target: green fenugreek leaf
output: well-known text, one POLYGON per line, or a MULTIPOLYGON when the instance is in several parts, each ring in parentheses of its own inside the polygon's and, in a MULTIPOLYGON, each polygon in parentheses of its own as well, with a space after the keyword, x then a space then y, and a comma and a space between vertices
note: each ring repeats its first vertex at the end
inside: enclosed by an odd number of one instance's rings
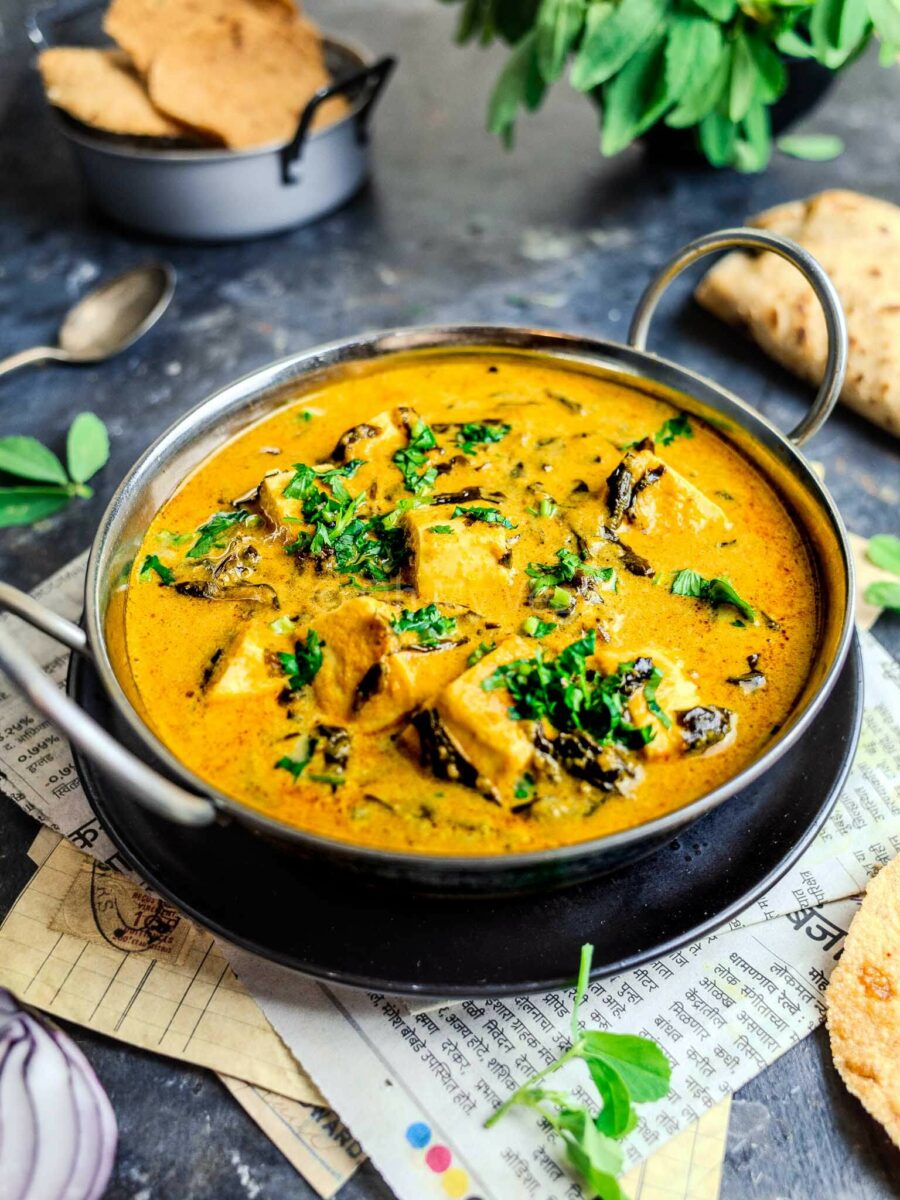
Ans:
POLYGON ((77 483, 83 484, 90 479, 108 462, 110 449, 108 432, 103 422, 94 413, 84 412, 77 415, 68 430, 66 447, 68 471, 72 479, 77 483))
POLYGON ((66 485, 69 481, 65 469, 57 456, 50 450, 35 438, 27 436, 11 436, 0 438, 0 470, 21 478, 55 484, 66 485))

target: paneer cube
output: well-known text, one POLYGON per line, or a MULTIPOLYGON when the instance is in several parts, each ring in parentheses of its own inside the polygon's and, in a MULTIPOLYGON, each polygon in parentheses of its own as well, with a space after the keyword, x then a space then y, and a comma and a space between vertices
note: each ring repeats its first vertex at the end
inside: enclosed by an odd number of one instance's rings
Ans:
POLYGON ((722 509, 677 471, 648 449, 634 453, 630 463, 631 473, 637 481, 636 494, 632 508, 634 524, 645 533, 667 533, 676 529, 699 533, 713 525, 724 531, 731 528, 731 523, 722 509), (655 481, 641 489, 640 482, 649 472, 656 473, 662 468, 662 472, 655 481))
POLYGON ((533 657, 534 645, 519 637, 510 637, 442 690, 437 698, 435 709, 445 732, 499 800, 506 805, 514 804, 516 785, 532 763, 535 752, 529 723, 515 720, 509 716, 510 698, 504 687, 486 692, 481 685, 498 667, 518 659, 533 657))
POLYGON ((211 665, 211 673, 206 688, 207 699, 211 701, 271 695, 278 692, 285 686, 285 677, 277 657, 279 639, 264 621, 248 621, 243 623, 231 642, 211 665))
POLYGON ((345 601, 340 607, 318 619, 313 626, 320 637, 323 661, 312 685, 316 701, 324 715, 342 720, 350 719, 357 704, 357 694, 366 676, 380 663, 390 651, 398 648, 399 640, 390 625, 394 612, 391 607, 370 597, 362 596, 345 601))
POLYGON ((358 459, 369 461, 390 459, 394 452, 406 445, 409 439, 409 431, 420 418, 412 408, 397 408, 377 414, 369 420, 346 430, 338 441, 332 456, 336 460, 342 462, 358 459))
POLYGON ((326 717, 349 722, 366 731, 389 728, 429 700, 464 669, 466 657, 470 648, 466 642, 433 649, 404 648, 390 624, 400 613, 398 608, 369 597, 358 597, 347 601, 338 609, 317 621, 314 626, 322 641, 323 663, 312 685, 316 703, 326 717))
POLYGON ((412 579, 421 603, 456 604, 483 614, 495 611, 498 595, 511 585, 516 572, 505 564, 513 541, 508 530, 500 525, 480 522, 468 523, 464 517, 450 518, 453 508, 440 506, 414 509, 406 514, 405 522, 412 559, 412 579), (434 525, 450 526, 453 535, 436 535, 430 531, 434 525))
POLYGON ((275 529, 278 535, 286 540, 294 540, 303 522, 300 500, 286 498, 283 493, 295 474, 292 469, 268 474, 260 483, 259 498, 260 508, 268 521, 275 529))
POLYGON ((650 658, 662 676, 655 699, 659 707, 670 719, 672 725, 667 729, 649 707, 642 688, 629 701, 628 710, 631 723, 640 726, 650 724, 654 731, 653 740, 646 744, 640 752, 648 759, 660 759, 683 752, 686 747, 676 715, 701 704, 696 684, 687 676, 682 663, 658 651, 652 646, 637 651, 603 646, 596 651, 595 659, 603 674, 615 674, 621 663, 634 661, 642 657, 650 658))

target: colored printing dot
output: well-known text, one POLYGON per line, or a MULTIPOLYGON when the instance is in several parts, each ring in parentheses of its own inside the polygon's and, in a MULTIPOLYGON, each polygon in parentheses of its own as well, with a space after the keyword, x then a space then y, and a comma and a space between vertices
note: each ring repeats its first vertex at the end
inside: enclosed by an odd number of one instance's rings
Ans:
POLYGON ((452 1156, 450 1150, 445 1146, 438 1144, 431 1147, 427 1152, 425 1156, 426 1163, 431 1170, 437 1173, 441 1173, 447 1170, 452 1160, 452 1156))
POLYGON ((406 1138, 410 1145, 417 1149, 422 1149, 427 1146, 431 1139, 431 1130, 427 1124, 421 1122, 417 1122, 410 1125, 406 1132, 406 1138))
POLYGON ((442 1176, 442 1186, 447 1196, 454 1200, 462 1200, 468 1191, 469 1182, 467 1173, 459 1167, 450 1167, 442 1176))

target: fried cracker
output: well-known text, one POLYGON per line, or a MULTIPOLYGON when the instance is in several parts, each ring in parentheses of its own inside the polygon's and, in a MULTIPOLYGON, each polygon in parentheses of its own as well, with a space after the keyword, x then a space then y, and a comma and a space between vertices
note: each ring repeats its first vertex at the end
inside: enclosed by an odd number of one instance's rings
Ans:
MULTIPOLYGON (((833 189, 807 199, 780 205, 750 219, 749 224, 785 235, 800 243, 818 259, 836 286, 846 313, 849 335, 849 366, 841 398, 847 405, 895 435, 900 437, 900 208, 888 202, 851 191, 833 189)), ((813 291, 795 267, 773 254, 754 255, 736 250, 717 263, 701 282, 695 294, 699 302, 722 319, 747 330, 770 355, 807 380, 820 383, 826 362, 827 340, 824 319, 813 291)))
POLYGON ((86 124, 105 131, 126 135, 175 138, 196 137, 184 125, 160 112, 152 103, 143 84, 121 51, 61 47, 44 50, 39 57, 39 66, 47 96, 50 102, 86 124))
POLYGON ((833 973, 826 994, 827 1021, 835 1064, 849 1090, 885 1128, 893 1141, 900 1148, 900 856, 872 878, 858 914, 853 918, 840 960, 833 973))
MULTIPOLYGON (((298 21, 279 26, 268 18, 246 12, 237 20, 229 20, 193 33, 188 40, 167 43, 152 59, 147 81, 153 103, 175 119, 210 132, 231 148, 242 149, 286 141, 294 134, 302 111, 314 92, 330 81, 318 39, 311 41, 308 24, 298 21)), ((347 102, 340 96, 327 101, 316 114, 315 128, 341 117, 347 110, 347 102)))
POLYGON ((288 26, 300 20, 298 9, 292 0, 112 0, 103 20, 104 31, 126 52, 141 74, 146 75, 155 56, 166 46, 173 43, 183 43, 197 32, 206 31, 230 22, 240 22, 249 14, 262 17, 277 25, 288 26))

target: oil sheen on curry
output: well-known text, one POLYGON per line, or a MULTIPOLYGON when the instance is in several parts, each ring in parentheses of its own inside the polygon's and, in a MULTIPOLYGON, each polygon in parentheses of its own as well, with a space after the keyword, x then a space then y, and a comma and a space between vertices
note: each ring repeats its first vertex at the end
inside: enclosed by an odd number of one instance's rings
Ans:
POLYGON ((545 361, 484 353, 415 359, 306 391, 228 443, 190 476, 155 517, 131 570, 125 605, 126 654, 146 716, 158 736, 195 774, 256 810, 306 831, 362 845, 431 854, 496 855, 570 844, 639 824, 679 807, 727 780, 760 754, 791 710, 808 675, 817 639, 817 587, 804 540, 773 488, 713 426, 639 390, 545 361))

